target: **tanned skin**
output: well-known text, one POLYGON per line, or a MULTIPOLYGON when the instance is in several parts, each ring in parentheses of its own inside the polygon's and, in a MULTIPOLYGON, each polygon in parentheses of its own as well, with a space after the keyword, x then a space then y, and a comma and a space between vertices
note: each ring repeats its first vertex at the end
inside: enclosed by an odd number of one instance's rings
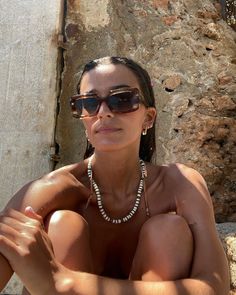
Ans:
MULTIPOLYGON (((181 164, 157 165, 147 163, 146 194, 151 216, 147 218, 144 197, 137 212, 129 222, 118 225, 109 223, 103 219, 98 209, 95 196, 88 201, 91 195, 90 184, 87 174, 87 160, 78 163, 64 167, 26 185, 14 196, 0 216, 0 278, 1 289, 5 285, 14 270, 21 278, 27 289, 23 294, 95 294, 119 294, 144 295, 148 294, 169 295, 227 295, 229 290, 229 278, 227 260, 217 234, 212 203, 205 181, 198 172, 181 164), (30 205, 36 213, 28 209, 24 209, 30 205)), ((133 206, 140 177, 138 156, 140 137, 143 128, 154 121, 155 111, 141 106, 137 111, 127 114, 113 114, 103 102, 96 117, 85 119, 84 124, 89 137, 95 148, 95 153, 92 163, 95 179, 99 186, 103 199, 104 207, 110 216, 120 217, 126 215, 133 206)), ((84 75, 81 85, 81 92, 95 90, 102 96, 106 96, 108 91, 115 86, 126 84, 131 87, 139 87, 136 77, 129 69, 122 65, 105 65, 92 70, 84 75)))

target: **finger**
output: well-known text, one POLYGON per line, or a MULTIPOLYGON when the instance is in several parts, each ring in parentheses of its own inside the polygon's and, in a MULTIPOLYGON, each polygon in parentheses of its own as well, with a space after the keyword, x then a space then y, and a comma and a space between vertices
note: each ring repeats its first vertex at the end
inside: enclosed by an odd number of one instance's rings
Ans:
POLYGON ((20 232, 8 225, 3 223, 0 223, 0 236, 3 236, 8 239, 15 243, 17 245, 18 245, 18 241, 21 234, 20 232))
POLYGON ((22 227, 26 226, 26 224, 19 221, 14 218, 7 216, 2 216, 0 220, 0 224, 8 225, 10 227, 18 231, 19 231, 23 228, 22 227))
POLYGON ((3 218, 7 216, 12 218, 23 223, 27 222, 28 220, 28 218, 24 215, 26 214, 24 214, 19 211, 15 210, 11 208, 9 208, 0 213, 1 218, 3 218))
MULTIPOLYGON (((4 218, 9 217, 15 220, 16 224, 18 222, 20 222, 23 224, 30 226, 38 226, 42 227, 42 217, 36 214, 35 218, 29 217, 27 216, 23 213, 10 208, 11 209, 7 209, 5 212, 1 213, 1 217, 0 220, 4 220, 4 218), (36 217, 37 215, 37 219, 36 217)), ((33 213, 28 213, 32 215, 33 217, 33 213)), ((13 223, 12 226, 14 227, 13 223)))
POLYGON ((11 262, 15 260, 15 259, 18 254, 18 246, 12 241, 6 237, 2 235, 0 235, 0 252, 9 262, 12 267, 12 263, 11 262))
POLYGON ((43 219, 40 215, 37 214, 31 206, 29 206, 25 208, 25 215, 32 219, 33 219, 39 223, 38 225, 41 229, 45 231, 45 229, 43 219))
POLYGON ((2 216, 0 220, 0 224, 8 225, 8 226, 17 231, 20 233, 21 233, 37 229, 38 228, 42 228, 42 226, 40 222, 31 218, 28 218, 28 221, 26 222, 19 221, 14 218, 7 216, 2 216))
POLYGON ((21 246, 24 244, 26 244, 33 239, 33 236, 36 235, 39 230, 39 228, 37 232, 37 228, 32 226, 21 224, 19 221, 18 224, 14 223, 14 226, 6 224, 7 223, 0 223, 0 235, 3 236, 14 243, 15 243, 16 246, 21 246))
POLYGON ((18 245, 21 243, 22 238, 26 238, 28 239, 33 236, 34 236, 38 235, 36 234, 41 231, 41 227, 28 224, 22 223, 13 219, 9 217, 5 217, 0 224, 0 235, 4 235, 4 236, 13 241, 18 245))
POLYGON ((26 216, 39 221, 40 222, 42 222, 42 217, 36 213, 32 207, 31 206, 27 206, 25 209, 25 214, 26 216))

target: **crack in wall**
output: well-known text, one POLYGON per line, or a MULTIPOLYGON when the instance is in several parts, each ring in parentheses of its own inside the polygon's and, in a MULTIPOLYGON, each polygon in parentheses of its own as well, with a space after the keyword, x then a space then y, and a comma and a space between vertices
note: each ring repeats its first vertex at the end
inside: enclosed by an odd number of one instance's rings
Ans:
POLYGON ((65 42, 65 21, 67 13, 67 2, 66 0, 62 0, 62 4, 61 7, 62 7, 60 19, 60 31, 57 35, 58 56, 57 63, 57 75, 56 79, 57 81, 56 90, 57 94, 56 99, 55 120, 53 135, 53 144, 50 148, 50 153, 51 169, 52 171, 56 169, 56 166, 60 160, 60 146, 56 138, 58 123, 58 118, 60 111, 61 104, 60 101, 62 89, 62 83, 64 70, 65 66, 64 59, 64 55, 65 47, 64 49, 63 45, 65 42))

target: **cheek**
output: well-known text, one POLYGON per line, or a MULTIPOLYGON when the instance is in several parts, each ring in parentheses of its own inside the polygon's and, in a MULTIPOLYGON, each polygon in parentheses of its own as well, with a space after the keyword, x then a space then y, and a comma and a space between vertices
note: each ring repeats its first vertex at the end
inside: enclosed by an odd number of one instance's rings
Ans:
POLYGON ((142 117, 131 116, 127 118, 126 122, 124 122, 125 129, 126 131, 126 135, 131 137, 135 137, 140 136, 141 132, 142 134, 144 118, 142 117))
POLYGON ((143 125, 143 124, 145 121, 145 115, 144 110, 138 110, 139 113, 134 113, 136 112, 132 113, 126 115, 128 115, 127 120, 127 126, 128 126, 132 129, 133 129, 137 130, 142 129, 143 125))
POLYGON ((92 126, 93 123, 89 120, 83 120, 83 124, 89 136, 91 134, 91 130, 92 126))

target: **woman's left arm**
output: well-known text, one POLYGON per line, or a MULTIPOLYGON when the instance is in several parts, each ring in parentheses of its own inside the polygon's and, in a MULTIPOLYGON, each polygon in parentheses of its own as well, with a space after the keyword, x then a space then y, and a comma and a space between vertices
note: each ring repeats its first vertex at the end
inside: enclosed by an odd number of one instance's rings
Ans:
POLYGON ((210 282, 219 294, 228 294, 227 291, 229 288, 229 269, 227 259, 221 242, 218 235, 215 224, 215 220, 212 200, 205 181, 201 175, 195 170, 180 164, 177 164, 173 169, 174 178, 177 182, 175 193, 175 201, 178 215, 182 216, 187 222, 192 232, 194 243, 194 254, 192 267, 191 278, 201 278, 210 282))

